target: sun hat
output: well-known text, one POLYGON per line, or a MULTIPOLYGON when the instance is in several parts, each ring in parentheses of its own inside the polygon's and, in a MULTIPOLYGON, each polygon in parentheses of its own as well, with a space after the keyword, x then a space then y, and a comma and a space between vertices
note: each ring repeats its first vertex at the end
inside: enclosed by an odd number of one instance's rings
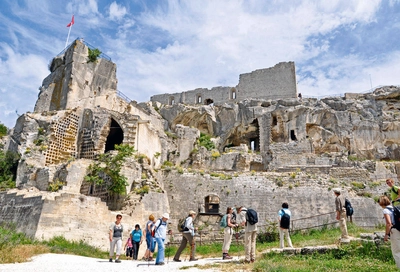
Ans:
POLYGON ((165 213, 161 216, 164 218, 169 219, 169 214, 167 213, 165 213))
POLYGON ((192 210, 190 210, 189 212, 189 216, 190 215, 196 214, 196 212, 192 210))

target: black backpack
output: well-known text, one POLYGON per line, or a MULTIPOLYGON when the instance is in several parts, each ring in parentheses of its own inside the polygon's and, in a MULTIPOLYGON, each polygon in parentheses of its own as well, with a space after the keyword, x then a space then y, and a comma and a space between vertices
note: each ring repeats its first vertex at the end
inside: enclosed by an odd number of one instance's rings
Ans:
POLYGON ((351 205, 350 201, 346 198, 345 201, 345 206, 344 204, 346 211, 346 215, 348 216, 352 216, 354 212, 354 210, 352 206, 351 205))
POLYGON ((391 209, 393 213, 394 221, 393 223, 392 221, 392 228, 394 228, 398 230, 399 232, 400 230, 400 210, 399 208, 400 206, 396 207, 397 206, 393 206, 393 209, 391 209))
POLYGON ((284 229, 289 229, 290 227, 290 215, 286 213, 285 213, 284 209, 282 209, 283 215, 281 217, 280 223, 280 227, 284 229))
POLYGON ((255 225, 254 224, 258 223, 258 215, 256 211, 252 209, 247 209, 246 214, 247 219, 246 217, 247 222, 251 225, 255 225))

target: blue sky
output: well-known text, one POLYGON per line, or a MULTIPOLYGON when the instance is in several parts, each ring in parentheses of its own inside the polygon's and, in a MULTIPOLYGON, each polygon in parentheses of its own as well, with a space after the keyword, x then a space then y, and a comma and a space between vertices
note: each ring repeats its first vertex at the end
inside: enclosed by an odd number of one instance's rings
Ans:
POLYGON ((118 89, 130 98, 139 102, 147 102, 153 94, 180 92, 200 88, 209 88, 217 86, 237 86, 240 74, 274 66, 278 62, 295 61, 298 89, 304 96, 318 96, 340 94, 347 92, 364 92, 380 85, 400 85, 400 44, 399 40, 400 20, 400 0, 332 0, 328 1, 294 0, 225 0, 188 0, 184 1, 166 0, 125 0, 115 1, 93 0, 0 0, 0 122, 13 128, 18 115, 33 110, 42 81, 49 74, 48 65, 52 58, 64 49, 68 33, 67 25, 75 14, 75 23, 72 27, 69 42, 79 37, 109 56, 117 65, 118 89))

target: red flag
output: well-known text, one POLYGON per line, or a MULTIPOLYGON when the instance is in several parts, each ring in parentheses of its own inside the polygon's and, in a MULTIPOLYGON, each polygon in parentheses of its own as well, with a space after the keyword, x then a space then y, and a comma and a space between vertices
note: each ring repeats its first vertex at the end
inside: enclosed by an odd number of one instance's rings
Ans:
POLYGON ((71 21, 67 26, 67 27, 71 27, 74 23, 74 16, 73 14, 71 21))

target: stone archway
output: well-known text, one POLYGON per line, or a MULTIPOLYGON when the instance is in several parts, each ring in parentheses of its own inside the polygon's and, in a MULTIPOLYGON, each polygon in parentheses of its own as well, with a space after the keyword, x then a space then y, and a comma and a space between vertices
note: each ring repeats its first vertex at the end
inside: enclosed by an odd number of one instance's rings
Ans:
POLYGON ((107 138, 105 146, 105 152, 112 150, 115 150, 115 145, 120 144, 122 143, 124 138, 124 134, 122 129, 120 125, 112 118, 111 121, 110 129, 107 138))

